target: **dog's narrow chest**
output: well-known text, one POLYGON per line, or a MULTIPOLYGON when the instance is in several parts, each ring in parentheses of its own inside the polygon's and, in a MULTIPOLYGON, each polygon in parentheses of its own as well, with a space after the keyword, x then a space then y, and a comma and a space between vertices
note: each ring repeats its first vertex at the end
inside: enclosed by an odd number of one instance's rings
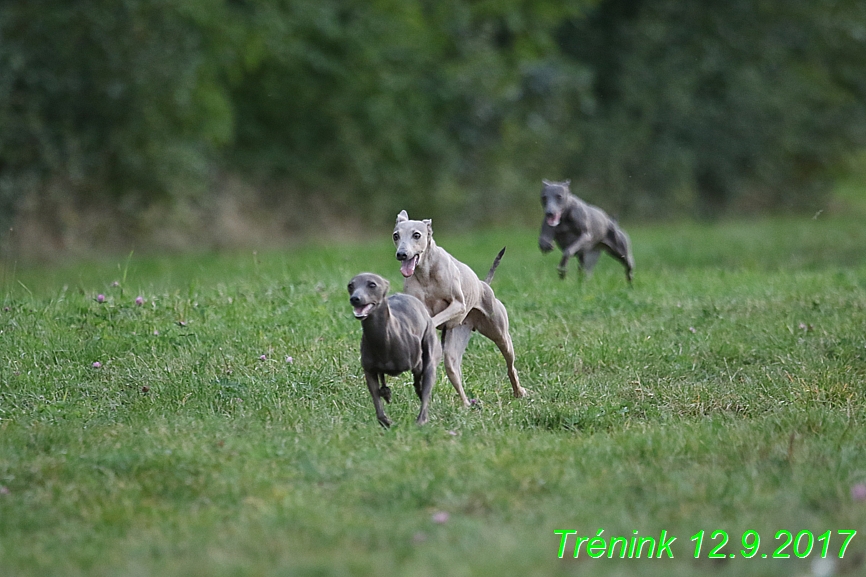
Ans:
POLYGON ((423 303, 431 317, 436 315, 447 307, 450 301, 451 293, 442 289, 449 284, 440 281, 436 271, 425 270, 409 279, 404 283, 404 289, 406 293, 415 297, 423 303))
POLYGON ((562 249, 570 245, 574 242, 583 234, 587 232, 588 222, 588 213, 586 205, 575 197, 570 197, 567 202, 559 224, 554 228, 554 239, 558 246, 562 249))
POLYGON ((421 347, 420 338, 413 334, 400 330, 390 325, 384 330, 371 331, 365 330, 362 337, 361 348, 362 364, 366 369, 393 375, 412 370, 417 367, 421 359, 421 347))
POLYGON ((581 234, 581 229, 573 223, 563 220, 554 230, 554 240, 559 248, 562 249, 572 244, 581 234))
POLYGON ((361 364, 365 369, 375 373, 383 373, 392 376, 396 376, 405 372, 413 370, 414 364, 410 363, 408 358, 402 357, 395 357, 381 354, 381 350, 371 347, 367 356, 361 358, 364 362, 361 364))

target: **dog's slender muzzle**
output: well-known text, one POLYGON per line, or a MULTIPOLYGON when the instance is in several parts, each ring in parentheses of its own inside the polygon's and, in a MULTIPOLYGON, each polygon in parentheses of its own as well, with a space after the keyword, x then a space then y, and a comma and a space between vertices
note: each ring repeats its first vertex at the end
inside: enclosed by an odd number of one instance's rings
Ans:
POLYGON ((405 250, 401 249, 397 251, 396 256, 397 260, 401 262, 401 273, 406 279, 414 274, 415 268, 420 258, 420 253, 410 257, 405 250))
POLYGON ((374 306, 374 303, 366 303, 360 296, 353 294, 350 298, 350 303, 353 307, 354 316, 358 319, 361 320, 365 319, 370 313, 374 306))

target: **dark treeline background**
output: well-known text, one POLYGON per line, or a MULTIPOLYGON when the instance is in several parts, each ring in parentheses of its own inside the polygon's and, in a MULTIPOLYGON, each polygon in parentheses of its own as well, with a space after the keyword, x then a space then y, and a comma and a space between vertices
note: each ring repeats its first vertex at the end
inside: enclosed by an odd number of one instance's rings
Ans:
POLYGON ((79 0, 4 0, 0 6, 0 203, 4 228, 16 222, 35 239, 43 234, 61 249, 77 240, 111 242, 186 229, 188 241, 232 238, 231 212, 243 228, 251 224, 238 215, 266 215, 268 236, 303 232, 327 223, 389 224, 400 207, 456 225, 537 221, 539 180, 572 178, 574 191, 620 216, 714 215, 761 210, 819 209, 832 183, 866 145, 866 2, 859 0, 79 0))

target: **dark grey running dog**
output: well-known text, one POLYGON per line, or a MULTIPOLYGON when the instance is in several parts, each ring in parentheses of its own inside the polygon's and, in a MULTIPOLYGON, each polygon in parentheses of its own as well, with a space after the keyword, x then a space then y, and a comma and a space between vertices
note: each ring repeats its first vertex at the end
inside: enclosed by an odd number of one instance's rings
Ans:
POLYGON ((436 367, 441 356, 441 346, 436 336, 436 330, 424 305, 415 297, 405 294, 397 294, 387 297, 389 284, 386 279, 371 273, 362 273, 355 276, 347 286, 355 317, 361 321, 363 331, 361 343, 361 362, 379 423, 388 428, 392 422, 385 414, 379 398, 391 403, 391 390, 386 386, 385 375, 396 376, 406 371, 411 371, 414 379, 414 388, 421 402, 420 411, 415 423, 422 425, 428 421, 428 407, 436 376, 436 367))
POLYGON ((401 263, 401 273, 404 277, 404 291, 422 301, 431 315, 434 326, 442 329, 442 345, 446 374, 466 407, 469 403, 462 385, 462 359, 473 329, 495 342, 506 362, 507 371, 515 397, 522 397, 527 393, 520 384, 514 364, 515 354, 509 331, 508 315, 504 306, 495 296, 489 284, 505 249, 495 259, 485 281, 481 280, 469 267, 438 246, 434 240, 431 220, 410 220, 405 210, 398 214, 392 237, 397 248, 396 257, 401 263))
POLYGON ((558 267, 559 278, 565 278, 569 259, 576 254, 581 267, 587 276, 590 275, 603 249, 625 266, 627 281, 632 282, 634 263, 629 237, 607 213, 597 207, 584 202, 569 191, 570 179, 563 182, 551 182, 543 179, 541 199, 545 214, 539 239, 539 247, 544 254, 553 250, 553 240, 562 251, 562 258, 558 267))

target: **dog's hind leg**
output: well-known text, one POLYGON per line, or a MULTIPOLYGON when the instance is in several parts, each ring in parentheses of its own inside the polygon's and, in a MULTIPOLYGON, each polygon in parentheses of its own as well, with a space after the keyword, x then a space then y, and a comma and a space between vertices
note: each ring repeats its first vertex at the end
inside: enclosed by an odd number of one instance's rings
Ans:
POLYGON ((578 255, 580 264, 584 274, 587 278, 591 276, 594 268, 599 258, 601 251, 597 248, 592 248, 578 255))
POLYGON ((386 428, 390 427, 391 421, 385 414, 380 401, 380 394, 379 375, 365 370, 365 376, 369 391, 372 397, 377 419, 382 426, 386 428))
POLYGON ((516 369, 514 365, 515 355, 512 341, 509 334, 505 333, 502 343, 498 342, 496 343, 506 361, 508 376, 512 386, 514 396, 519 398, 526 395, 526 390, 520 386, 519 380, 516 369))
POLYGON ((413 374, 414 380, 414 388, 421 402, 419 413, 415 424, 422 425, 428 421, 428 411, 432 390, 435 383, 435 364, 429 362, 418 374, 413 374))
POLYGON ((445 369, 448 377, 461 399, 464 406, 469 406, 469 402, 462 385, 462 359, 471 335, 471 327, 465 323, 454 328, 443 330, 443 341, 442 345, 445 369))
POLYGON ((630 240, 626 233, 614 225, 609 228, 607 233, 601 243, 607 252, 617 260, 622 263, 626 270, 626 278, 630 284, 632 280, 634 265, 634 261, 631 249, 630 240))
POLYGON ((386 384, 385 374, 380 372, 379 377, 380 384, 379 391, 380 396, 386 403, 390 404, 392 396, 391 390, 386 384))
POLYGON ((419 372, 413 372, 415 390, 421 402, 419 413, 415 424, 422 425, 428 421, 428 407, 436 379, 436 369, 441 356, 441 347, 436 337, 436 331, 431 326, 431 330, 425 333, 422 340, 422 366, 419 372))
POLYGON ((510 336, 507 311, 501 301, 495 299, 493 305, 493 314, 488 317, 476 320, 476 329, 483 335, 495 343, 506 361, 508 376, 512 386, 514 396, 519 398, 526 395, 526 390, 520 385, 518 375, 514 364, 515 356, 512 340, 510 336))

